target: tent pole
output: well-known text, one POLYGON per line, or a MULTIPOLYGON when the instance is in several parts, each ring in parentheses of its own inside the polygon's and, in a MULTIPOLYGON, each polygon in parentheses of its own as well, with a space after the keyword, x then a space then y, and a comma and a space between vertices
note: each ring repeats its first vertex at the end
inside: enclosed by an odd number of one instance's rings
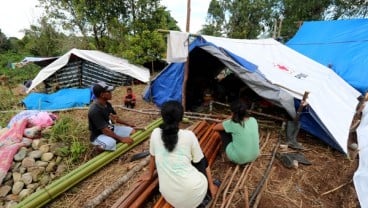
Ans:
POLYGON ((188 47, 188 53, 186 62, 184 64, 184 76, 182 92, 182 104, 185 112, 186 110, 186 90, 187 82, 189 71, 189 60, 190 62, 189 57, 189 37, 187 41, 188 47))

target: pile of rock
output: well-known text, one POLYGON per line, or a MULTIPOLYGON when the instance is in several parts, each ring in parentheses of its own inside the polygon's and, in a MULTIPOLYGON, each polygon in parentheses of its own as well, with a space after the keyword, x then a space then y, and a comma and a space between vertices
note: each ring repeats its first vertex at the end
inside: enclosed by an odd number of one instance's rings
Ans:
POLYGON ((5 177, 0 187, 0 207, 11 207, 15 205, 23 199, 34 192, 45 187, 55 179, 63 174, 67 167, 63 155, 63 145, 59 143, 49 143, 48 139, 38 139, 30 140, 29 144, 25 147, 20 148, 14 158, 12 166, 5 177))

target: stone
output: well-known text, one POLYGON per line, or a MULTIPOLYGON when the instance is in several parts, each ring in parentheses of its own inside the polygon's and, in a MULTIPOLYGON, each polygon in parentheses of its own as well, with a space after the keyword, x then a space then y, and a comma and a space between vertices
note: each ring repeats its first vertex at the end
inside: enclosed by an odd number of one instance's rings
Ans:
POLYGON ((8 172, 5 176, 5 179, 4 177, 3 181, 7 181, 11 179, 12 177, 12 172, 8 172))
POLYGON ((22 175, 22 181, 23 181, 25 185, 31 184, 33 180, 32 178, 32 174, 29 172, 22 175))
POLYGON ((32 176, 32 180, 35 182, 39 181, 40 178, 43 172, 44 174, 45 170, 45 167, 39 167, 36 169, 34 169, 31 171, 30 172, 32 176))
POLYGON ((24 137, 22 139, 22 143, 25 144, 26 148, 27 147, 31 146, 32 142, 32 139, 31 139, 24 137))
POLYGON ((39 184, 37 183, 31 183, 33 184, 29 184, 25 187, 28 189, 30 189, 34 191, 35 190, 39 187, 39 184))
POLYGON ((43 175, 40 180, 40 184, 43 186, 45 186, 51 181, 51 177, 48 175, 43 175))
POLYGON ((30 157, 27 157, 23 159, 22 163, 22 167, 28 168, 31 167, 35 166, 35 159, 30 157))
POLYGON ((23 188, 24 187, 24 183, 20 181, 16 181, 18 182, 15 182, 12 188, 12 193, 15 194, 19 194, 20 192, 23 188))
POLYGON ((61 175, 64 173, 67 167, 64 163, 62 163, 59 165, 58 166, 56 170, 56 175, 60 176, 61 175))
POLYGON ((46 172, 53 172, 56 168, 56 162, 51 161, 47 166, 46 168, 46 172))
POLYGON ((14 155, 14 159, 15 161, 19 161, 23 160, 26 156, 27 152, 27 149, 23 148, 22 148, 17 152, 18 153, 14 155))
POLYGON ((17 172, 13 172, 12 174, 13 180, 14 182, 21 181, 21 177, 22 177, 21 173, 17 172))
POLYGON ((14 162, 13 160, 12 168, 11 166, 12 171, 19 171, 21 166, 21 161, 19 162, 14 162))
POLYGON ((7 185, 12 187, 14 183, 14 181, 13 180, 10 180, 3 182, 2 186, 3 185, 7 185))
POLYGON ((48 144, 43 144, 45 145, 41 145, 39 149, 41 151, 44 153, 45 153, 49 152, 50 148, 48 144))
POLYGON ((23 189, 19 194, 19 199, 21 200, 30 195, 33 191, 34 190, 28 189, 23 189))
POLYGON ((0 187, 0 197, 5 197, 10 191, 12 189, 11 186, 5 185, 4 185, 0 187))
POLYGON ((45 161, 36 161, 36 166, 39 167, 47 167, 49 163, 45 161))
POLYGON ((18 203, 15 201, 10 201, 6 203, 4 208, 11 208, 15 207, 18 203))
POLYGON ((22 174, 26 172, 27 168, 21 166, 19 169, 19 172, 22 174))
POLYGON ((41 140, 39 139, 34 139, 32 142, 32 147, 34 150, 38 150, 41 144, 41 140))
POLYGON ((7 199, 5 200, 12 201, 18 202, 19 201, 19 197, 18 194, 10 194, 5 197, 7 199))
POLYGON ((41 150, 36 150, 32 151, 27 155, 32 158, 37 159, 41 158, 41 157, 43 153, 41 150))
POLYGON ((41 157, 41 160, 44 161, 50 161, 54 156, 54 154, 50 152, 46 152, 48 153, 43 153, 41 157))
POLYGON ((56 161, 55 159, 56 164, 58 164, 59 165, 62 161, 63 158, 61 156, 57 156, 56 161))

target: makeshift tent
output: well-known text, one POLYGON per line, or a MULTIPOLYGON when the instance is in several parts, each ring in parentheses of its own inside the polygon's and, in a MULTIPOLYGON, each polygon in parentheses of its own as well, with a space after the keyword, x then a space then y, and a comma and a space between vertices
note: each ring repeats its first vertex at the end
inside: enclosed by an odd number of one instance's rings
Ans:
MULTIPOLYGON (((346 153, 349 130, 357 103, 357 98, 360 94, 330 69, 304 56, 272 39, 249 40, 231 39, 207 36, 199 36, 189 45, 189 58, 188 71, 185 71, 185 63, 171 63, 153 80, 145 92, 144 99, 152 101, 159 106, 167 100, 188 101, 188 97, 197 90, 201 90, 201 85, 196 83, 208 82, 219 73, 221 65, 228 68, 243 82, 256 93, 276 105, 284 108, 292 118, 296 115, 295 110, 305 91, 310 92, 308 99, 309 106, 300 118, 301 128, 314 135, 333 147, 346 153)), ((185 102, 186 108, 190 107, 185 102)))
POLYGON ((82 88, 89 87, 98 81, 104 81, 109 84, 115 86, 124 84, 128 78, 133 78, 143 82, 148 82, 150 77, 149 69, 131 64, 126 60, 95 50, 83 50, 73 49, 68 52, 41 70, 33 80, 31 85, 27 92, 30 92, 33 88, 42 83, 44 83, 50 90, 53 86, 59 88, 68 88, 73 87, 82 88))
POLYGON ((286 45, 293 49, 322 64, 331 68, 347 82, 362 93, 368 92, 368 72, 367 68, 368 64, 368 19, 350 19, 348 20, 316 21, 304 22, 301 27, 292 39, 287 42, 286 45))

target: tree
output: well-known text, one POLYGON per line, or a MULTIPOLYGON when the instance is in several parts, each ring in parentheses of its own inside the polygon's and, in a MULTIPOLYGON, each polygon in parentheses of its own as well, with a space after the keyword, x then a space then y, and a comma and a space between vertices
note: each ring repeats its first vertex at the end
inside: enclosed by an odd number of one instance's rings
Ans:
POLYGON ((33 56, 55 56, 59 55, 64 51, 60 51, 61 47, 61 40, 65 39, 65 35, 56 31, 51 24, 48 23, 45 17, 40 20, 40 26, 32 25, 31 24, 30 29, 25 30, 25 35, 22 40, 22 44, 24 45, 25 50, 30 52, 33 56))
POLYGON ((47 11, 48 17, 54 21, 62 25, 64 30, 69 31, 73 33, 82 35, 89 44, 87 49, 96 49, 115 54, 123 55, 135 62, 139 63, 143 60, 161 57, 165 46, 162 37, 153 32, 158 29, 180 30, 175 21, 171 16, 169 12, 160 4, 160 0, 128 0, 124 1, 108 0, 104 1, 84 0, 39 0, 41 4, 47 11), (150 45, 154 47, 149 50, 146 47, 150 45), (140 41, 136 38, 149 38, 140 41), (163 44, 157 47, 157 43, 163 44), (157 40, 158 36, 162 40, 157 40), (147 41, 152 41, 152 43, 147 43, 147 41))
POLYGON ((143 65, 144 63, 159 59, 162 57, 162 53, 164 52, 166 47, 161 34, 156 31, 152 32, 148 31, 144 31, 140 34, 135 35, 130 37, 129 45, 126 45, 121 55, 129 60, 133 63, 143 65))
POLYGON ((0 28, 0 53, 6 51, 10 49, 10 42, 4 33, 3 34, 0 28))
POLYGON ((211 0, 208 10, 207 14, 206 23, 200 32, 202 34, 214 36, 221 36, 225 33, 224 28, 226 20, 225 17, 225 9, 226 11, 225 4, 221 1, 215 0, 211 0))
POLYGON ((237 38, 256 38, 262 33, 266 31, 269 23, 272 19, 273 10, 275 2, 272 0, 233 0, 229 8, 230 16, 228 27, 228 37, 237 38))
POLYGON ((364 0, 348 1, 350 0, 312 0, 308 1, 290 0, 212 0, 209 7, 206 24, 201 32, 204 34, 219 36, 221 35, 234 38, 256 38, 261 36, 267 37, 276 25, 281 33, 280 35, 286 40, 293 36, 303 21, 348 18, 364 18, 368 16, 368 1, 364 0), (225 19, 223 15, 225 13, 225 19))
POLYGON ((353 1, 343 0, 337 0, 332 3, 331 4, 326 13, 325 18, 326 19, 331 19, 350 18, 367 18, 368 16, 368 1, 364 0, 357 0, 353 1))

